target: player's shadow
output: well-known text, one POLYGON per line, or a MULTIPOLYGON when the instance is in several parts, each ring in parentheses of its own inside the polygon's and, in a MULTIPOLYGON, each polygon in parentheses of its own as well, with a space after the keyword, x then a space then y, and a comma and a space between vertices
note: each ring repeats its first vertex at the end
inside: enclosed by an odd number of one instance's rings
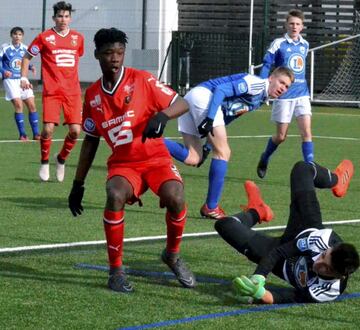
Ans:
POLYGON ((54 283, 60 287, 66 284, 77 286, 75 287, 82 286, 96 288, 102 288, 105 290, 107 289, 105 284, 95 283, 100 277, 102 283, 104 275, 100 274, 95 274, 91 276, 88 274, 77 274, 73 273, 69 274, 59 273, 52 271, 48 268, 43 271, 19 264, 11 262, 0 261, 0 276, 3 278, 8 278, 12 280, 17 279, 34 281, 43 282, 49 282, 54 283), (91 277, 92 281, 88 281, 91 277))
MULTIPOLYGON (((67 197, 26 197, 22 196, 20 197, 4 197, 0 198, 1 201, 9 202, 21 208, 34 209, 39 209, 44 208, 44 211, 51 209, 68 209, 68 202, 67 197)), ((95 205, 86 205, 86 209, 96 209, 103 208, 103 204, 95 205)))
POLYGON ((60 184, 54 179, 49 179, 49 181, 45 182, 41 182, 39 178, 33 177, 34 178, 24 177, 16 177, 15 176, 14 181, 18 182, 29 183, 38 183, 44 186, 44 188, 46 184, 47 185, 60 184))

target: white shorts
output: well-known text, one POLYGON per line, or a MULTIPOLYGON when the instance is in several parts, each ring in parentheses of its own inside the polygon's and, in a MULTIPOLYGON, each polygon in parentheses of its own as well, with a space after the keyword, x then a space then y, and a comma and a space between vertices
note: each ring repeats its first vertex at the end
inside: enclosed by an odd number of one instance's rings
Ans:
MULTIPOLYGON (((180 132, 200 137, 200 135, 198 131, 198 127, 205 118, 208 112, 208 108, 213 94, 210 90, 206 88, 201 86, 197 86, 190 90, 183 98, 188 102, 189 106, 189 111, 178 118, 178 129, 180 132)), ((223 112, 221 111, 221 107, 219 107, 214 119, 213 127, 220 126, 225 126, 223 112)))
POLYGON ((278 123, 290 123, 294 114, 296 118, 303 115, 312 115, 311 108, 310 98, 306 96, 306 97, 297 98, 297 99, 286 100, 278 99, 273 101, 272 110, 271 120, 278 123))
POLYGON ((20 86, 20 79, 8 79, 8 78, 3 80, 3 83, 5 91, 5 99, 8 101, 15 99, 18 99, 25 100, 31 97, 34 97, 33 90, 31 89, 22 90, 20 86))

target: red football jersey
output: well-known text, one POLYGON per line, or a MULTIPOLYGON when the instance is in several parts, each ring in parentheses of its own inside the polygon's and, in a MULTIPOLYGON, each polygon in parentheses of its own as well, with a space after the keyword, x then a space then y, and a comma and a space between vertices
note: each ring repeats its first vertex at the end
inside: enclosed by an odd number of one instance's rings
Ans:
POLYGON ((112 150, 112 154, 109 158, 108 163, 109 166, 137 162, 142 162, 159 158, 170 158, 170 155, 162 139, 164 138, 148 139, 142 144, 142 133, 151 117, 158 112, 168 107, 177 96, 176 92, 162 84, 148 72, 130 68, 123 68, 120 78, 112 91, 106 90, 102 84, 102 79, 100 79, 93 84, 86 90, 83 114, 83 128, 86 134, 98 137, 102 136, 106 141, 112 150))
POLYGON ((43 87, 43 95, 76 95, 81 94, 78 73, 79 58, 84 54, 84 39, 82 35, 76 31, 70 29, 66 35, 60 35, 53 29, 49 29, 38 35, 28 47, 28 53, 33 56, 41 54, 42 68, 42 73, 44 82, 43 87))

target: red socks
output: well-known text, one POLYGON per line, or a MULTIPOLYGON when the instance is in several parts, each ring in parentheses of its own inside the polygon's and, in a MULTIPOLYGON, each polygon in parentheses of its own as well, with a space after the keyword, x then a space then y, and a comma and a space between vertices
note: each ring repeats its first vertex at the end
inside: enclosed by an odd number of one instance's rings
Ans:
POLYGON ((187 209, 185 208, 178 214, 172 214, 167 211, 166 215, 167 233, 167 244, 166 249, 168 253, 178 253, 180 249, 180 245, 182 240, 182 236, 187 218, 186 217, 187 209))
MULTIPOLYGON (((73 139, 69 137, 69 133, 65 138, 63 146, 59 154, 59 158, 65 161, 76 144, 77 140, 78 139, 73 139)), ((51 144, 52 144, 52 138, 46 139, 45 140, 42 136, 40 140, 41 154, 41 161, 44 162, 48 162, 49 160, 51 144)))
POLYGON ((74 147, 76 145, 77 139, 74 139, 70 138, 69 133, 65 138, 63 146, 59 154, 59 158, 65 161, 69 155, 71 151, 74 147))
POLYGON ((103 220, 104 224, 104 228, 107 242, 107 248, 110 268, 118 268, 122 266, 123 243, 124 233, 124 210, 118 211, 113 211, 105 210, 103 220))
POLYGON ((52 145, 52 140, 51 138, 47 139, 44 139, 42 136, 40 140, 41 156, 41 162, 48 162, 50 153, 51 143, 52 145))
MULTIPOLYGON (((104 228, 106 237, 109 262, 110 268, 118 268, 122 266, 123 243, 124 235, 124 210, 118 211, 114 211, 104 210, 104 228)), ((187 210, 185 209, 178 214, 172 214, 168 212, 166 213, 167 235, 167 241, 166 250, 170 253, 178 253, 180 249, 180 245, 182 240, 182 236, 187 218, 186 217, 187 210)))

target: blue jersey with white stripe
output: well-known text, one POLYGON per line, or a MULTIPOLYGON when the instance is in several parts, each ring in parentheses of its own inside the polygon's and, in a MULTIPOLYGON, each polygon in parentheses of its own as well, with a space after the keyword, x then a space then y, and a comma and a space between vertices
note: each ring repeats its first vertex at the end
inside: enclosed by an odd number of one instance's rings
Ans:
POLYGON ((20 45, 16 46, 12 44, 3 44, 0 48, 0 71, 4 79, 21 79, 21 62, 23 57, 27 50, 27 46, 21 43, 20 45), (4 71, 9 71, 13 74, 8 78, 4 78, 4 71))
POLYGON ((309 91, 305 76, 306 70, 306 58, 309 48, 308 42, 300 36, 298 41, 293 41, 286 33, 285 36, 274 40, 265 54, 263 61, 263 66, 260 75, 263 79, 269 76, 271 68, 274 67, 284 66, 290 68, 293 72, 296 80, 292 83, 287 92, 280 96, 279 99, 292 99, 305 96, 309 96, 309 91))
POLYGON ((328 279, 318 276, 312 269, 313 264, 320 256, 324 252, 328 249, 341 241, 341 239, 330 229, 314 229, 299 235, 296 242, 297 248, 304 254, 286 259, 283 267, 284 279, 297 289, 302 290, 309 293, 313 300, 319 302, 323 302, 335 300, 341 293, 344 289, 344 283, 340 283, 347 280, 333 279, 328 279))
POLYGON ((207 117, 213 119, 220 106, 224 114, 224 119, 226 125, 245 112, 256 110, 258 108, 268 99, 268 79, 262 79, 259 77, 245 73, 239 73, 231 75, 212 79, 198 85, 209 89, 213 94, 208 109, 207 117))

